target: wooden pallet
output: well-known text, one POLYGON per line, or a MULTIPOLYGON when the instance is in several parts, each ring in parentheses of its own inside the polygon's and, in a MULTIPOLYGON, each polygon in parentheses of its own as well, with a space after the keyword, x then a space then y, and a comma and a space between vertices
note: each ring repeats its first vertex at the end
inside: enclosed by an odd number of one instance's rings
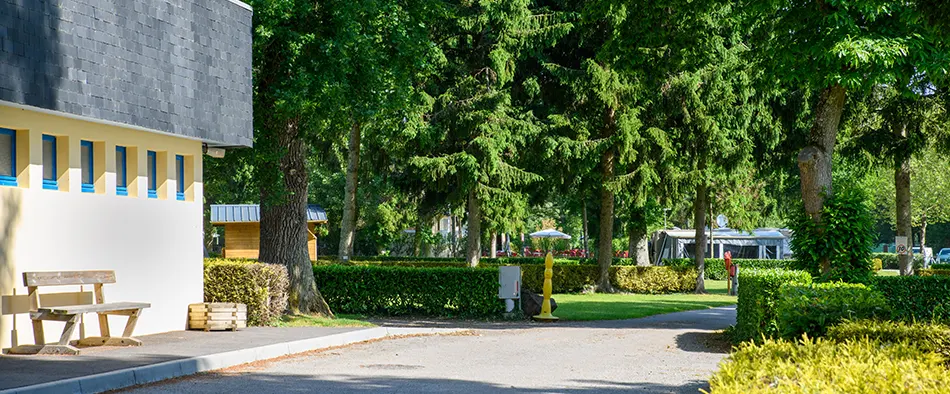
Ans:
POLYGON ((247 308, 245 304, 231 303, 198 303, 189 305, 189 328, 193 330, 202 330, 206 331, 215 330, 236 330, 240 328, 246 328, 247 308))

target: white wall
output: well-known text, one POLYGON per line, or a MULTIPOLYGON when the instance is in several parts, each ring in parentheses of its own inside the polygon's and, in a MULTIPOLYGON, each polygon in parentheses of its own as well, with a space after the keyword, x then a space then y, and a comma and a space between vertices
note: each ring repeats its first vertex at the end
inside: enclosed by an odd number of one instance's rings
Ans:
MULTIPOLYGON (((28 134, 31 152, 26 158, 18 156, 18 161, 28 160, 19 176, 20 187, 0 187, 0 295, 27 294, 22 282, 23 271, 112 270, 116 272, 117 283, 104 285, 106 302, 135 301, 152 303, 152 307, 143 311, 134 335, 186 329, 187 304, 203 301, 202 249, 202 226, 201 143, 197 141, 23 111, 14 113, 0 106, 0 127, 15 129, 28 134), (69 138, 70 168, 60 180, 60 184, 72 185, 65 191, 42 190, 41 182, 29 181, 41 179, 42 160, 36 156, 36 136, 50 131, 69 138), (104 144, 105 171, 96 180, 96 193, 82 193, 78 185, 78 139, 98 140, 104 144), (172 158, 167 164, 168 179, 159 179, 160 199, 148 199, 145 190, 145 150, 166 151, 172 158), (137 170, 130 165, 130 196, 115 196, 114 149, 116 144, 138 147, 135 157, 129 152, 129 158, 138 162, 137 170), (190 155, 192 162, 186 168, 186 201, 175 200, 174 154, 190 155)), ((16 323, 20 345, 34 343, 29 315, 18 314, 16 323)), ((12 316, 0 316, 0 349, 11 345, 12 316)), ((45 322, 46 341, 58 340, 64 323, 45 322)), ((86 314, 86 336, 95 336, 99 333, 96 314, 86 314)), ((109 317, 113 335, 121 334, 126 317, 109 317)), ((79 286, 41 287, 41 293, 79 291, 79 286)))

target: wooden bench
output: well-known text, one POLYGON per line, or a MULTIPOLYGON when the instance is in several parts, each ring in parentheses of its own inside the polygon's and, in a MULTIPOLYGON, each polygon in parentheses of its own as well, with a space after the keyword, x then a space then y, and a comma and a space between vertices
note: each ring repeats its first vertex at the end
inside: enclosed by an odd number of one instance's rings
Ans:
POLYGON ((79 354, 79 350, 70 343, 71 337, 83 313, 97 313, 101 336, 82 338, 74 344, 81 346, 139 346, 142 342, 131 337, 138 318, 144 308, 150 307, 150 303, 130 302, 116 302, 108 303, 104 302, 103 284, 117 283, 114 271, 63 271, 59 272, 23 272, 24 285, 28 290, 29 312, 32 322, 35 344, 15 346, 8 351, 12 354, 79 354), (93 285, 95 303, 72 305, 45 305, 40 301, 55 299, 49 294, 39 295, 39 286, 93 285), (46 344, 43 324, 46 320, 67 322, 58 342, 54 344, 46 344), (122 337, 112 337, 108 325, 108 315, 120 315, 129 316, 122 337))

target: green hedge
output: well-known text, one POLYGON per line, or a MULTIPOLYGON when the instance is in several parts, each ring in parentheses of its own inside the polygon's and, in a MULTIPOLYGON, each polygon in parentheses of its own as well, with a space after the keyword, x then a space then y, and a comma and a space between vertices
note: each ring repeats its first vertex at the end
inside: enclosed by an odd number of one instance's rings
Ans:
POLYGON ((941 269, 933 268, 931 269, 920 269, 916 271, 919 276, 950 276, 950 269, 941 269))
POLYGON ((943 270, 950 270, 950 264, 942 263, 933 263, 935 264, 931 264, 930 268, 932 269, 943 270))
MULTIPOLYGON (((612 285, 619 290, 636 293, 651 294, 682 292, 690 292, 696 289, 696 270, 688 268, 662 267, 612 266, 609 271, 612 285)), ((553 270, 552 284, 554 293, 563 293, 578 292, 595 285, 599 275, 599 267, 590 265, 554 265, 553 270)), ((537 265, 524 265, 522 269, 522 287, 540 293, 542 289, 544 267, 537 265)))
POLYGON ((893 314, 892 318, 896 320, 925 322, 929 321, 950 322, 950 276, 881 276, 872 278, 872 287, 883 293, 893 314))
POLYGON ((400 267, 369 265, 319 265, 314 267, 315 278, 324 297, 334 312, 392 316, 403 315, 477 318, 497 316, 504 310, 502 302, 498 298, 498 269, 479 269, 444 267, 425 268, 419 267, 400 267))
MULTIPOLYGON (((793 260, 757 259, 733 259, 733 262, 738 264, 740 272, 745 269, 790 269, 793 260)), ((715 280, 727 280, 727 273, 725 268, 724 259, 716 258, 707 258, 705 261, 705 275, 706 279, 715 280)), ((695 267, 695 262, 691 259, 663 259, 663 266, 684 267, 695 267)))
POLYGON ((950 327, 940 324, 914 323, 874 320, 858 320, 845 322, 829 328, 827 334, 827 338, 839 342, 853 341, 865 338, 885 344, 907 343, 924 351, 941 355, 950 363, 950 327))
POLYGON ((735 341, 759 340, 763 337, 774 337, 780 332, 776 316, 776 307, 781 286, 787 283, 795 283, 810 284, 813 278, 807 272, 776 269, 761 269, 739 270, 739 291, 737 303, 737 323, 732 332, 735 341))
POLYGON ((878 342, 863 339, 841 343, 819 339, 798 342, 784 341, 767 341, 760 345, 747 343, 740 346, 709 380, 711 392, 718 394, 780 393, 946 393, 950 384, 950 375, 942 364, 942 358, 935 354, 923 351, 909 344, 900 343, 882 347, 878 342))
MULTIPOLYGON (((357 256, 350 261, 354 264, 378 264, 398 266, 416 266, 416 264, 443 264, 440 266, 467 266, 466 260, 462 258, 424 257, 398 256, 357 256)), ((480 266, 521 265, 544 265, 544 257, 500 257, 496 258, 480 258, 480 266)), ((554 265, 597 265, 597 260, 593 258, 576 258, 554 257, 554 265)), ((627 258, 613 258, 612 266, 632 266, 636 265, 635 259, 627 258)), ((341 263, 337 258, 330 256, 320 256, 314 265, 324 265, 341 263)))
MULTIPOLYGON (((872 253, 872 259, 881 259, 884 269, 899 269, 899 261, 897 253, 872 253)), ((919 253, 914 255, 914 259, 913 264, 915 268, 921 267, 923 262, 923 256, 919 253)))
POLYGON ((776 313, 779 330, 782 337, 793 340, 801 338, 804 333, 811 337, 823 336, 829 327, 844 320, 885 318, 891 315, 883 295, 865 285, 839 282, 832 283, 815 283, 807 284, 787 283, 781 286, 779 298, 776 307, 776 313))
POLYGON ((246 304, 248 309, 247 324, 255 326, 268 325, 276 321, 287 308, 289 280, 286 268, 280 265, 261 263, 251 260, 206 259, 204 265, 204 302, 230 302, 246 304))

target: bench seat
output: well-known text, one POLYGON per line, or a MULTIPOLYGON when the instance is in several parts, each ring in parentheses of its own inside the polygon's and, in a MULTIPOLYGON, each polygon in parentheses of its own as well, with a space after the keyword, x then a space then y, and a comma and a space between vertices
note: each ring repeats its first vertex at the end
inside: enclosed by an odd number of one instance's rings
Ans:
POLYGON ((132 302, 111 302, 111 303, 65 306, 60 306, 49 308, 39 308, 37 311, 55 314, 64 314, 68 315, 77 314, 98 312, 121 311, 136 310, 150 307, 150 303, 132 302))

